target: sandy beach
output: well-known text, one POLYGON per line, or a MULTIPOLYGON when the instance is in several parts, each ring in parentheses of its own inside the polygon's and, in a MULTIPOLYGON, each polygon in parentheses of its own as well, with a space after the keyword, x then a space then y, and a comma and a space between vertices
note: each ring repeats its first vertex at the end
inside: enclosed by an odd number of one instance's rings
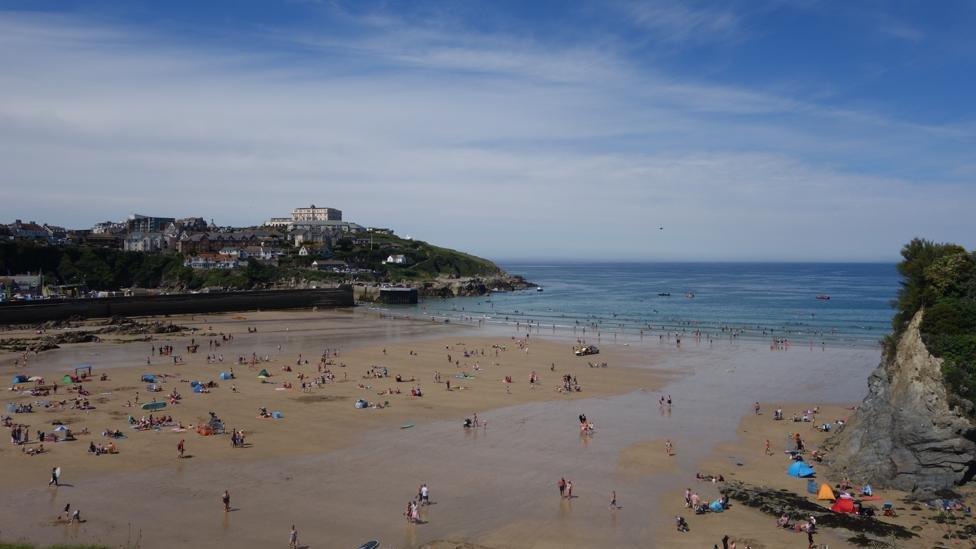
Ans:
MULTIPOLYGON (((8 414, 14 423, 29 425, 30 445, 0 445, 0 534, 3 539, 51 543, 71 540, 144 547, 284 546, 292 523, 308 547, 354 547, 369 539, 381 539, 384 547, 417 547, 443 540, 462 541, 487 547, 710 546, 726 534, 760 547, 805 547, 805 536, 775 529, 775 519, 736 505, 722 515, 687 516, 692 532, 675 535, 672 517, 684 511, 680 495, 698 471, 802 491, 806 485, 785 475, 784 424, 751 414, 754 400, 799 410, 788 402, 818 403, 827 417, 838 416, 863 393, 864 379, 877 360, 877 349, 807 347, 777 352, 759 345, 685 342, 681 348, 657 340, 602 342, 598 356, 574 357, 572 334, 516 336, 516 331, 387 318, 359 309, 352 311, 246 313, 165 319, 196 330, 149 341, 72 344, 31 357, 27 367, 13 365, 21 355, 7 352, 0 360, 0 375, 28 374, 59 381, 76 363, 92 363, 96 381, 83 383, 93 410, 73 410, 62 385, 57 396, 33 397, 5 390, 0 405, 34 403, 34 413, 8 414), (160 412, 186 428, 133 429, 126 418, 148 416, 134 401, 162 400, 175 389, 182 398, 160 412), (30 457, 21 449, 38 447, 36 431, 52 432, 52 421, 68 424, 78 440, 44 444, 45 453, 30 457), (244 430, 246 446, 234 448, 228 435, 200 436, 193 427, 206 422, 213 411, 228 429, 244 430), (429 485, 431 505, 421 507, 419 524, 410 524, 401 514, 422 483, 429 485), (54 522, 66 503, 81 510, 85 523, 68 526, 54 522), (91 456, 88 444, 116 444, 119 454, 91 456), (575 483, 572 499, 560 498, 556 485, 561 476, 575 483), (159 375, 162 392, 147 394, 142 374, 159 375), (776 456, 764 456, 756 441, 769 437, 779 444, 776 456), (183 363, 151 353, 161 345, 172 345, 183 363), (335 379, 302 391, 301 383, 324 374, 320 367, 335 379), (189 381, 217 382, 208 394, 194 394, 189 381), (62 467, 62 487, 47 487, 52 467, 62 467), (579 413, 596 425, 591 435, 579 432, 579 413), (461 420, 478 415, 478 428, 463 429, 461 420), (222 491, 230 491, 232 512, 223 511, 222 491), (67 406, 44 409, 42 402, 67 399, 67 406), (125 439, 102 437, 105 429, 120 429, 125 439), (259 418, 259 409, 281 413, 281 419, 259 418), (357 399, 389 407, 356 409, 357 399), (580 391, 561 392, 563 375, 580 391), (617 492, 618 509, 608 508, 611 489, 617 492), (373 367, 385 368, 388 377, 372 378, 373 367), (176 444, 185 439, 185 457, 179 459, 176 444), (234 380, 219 380, 219 374, 233 369, 234 380), (195 354, 185 351, 191 340, 201 346, 195 354), (208 363, 208 355, 223 355, 223 362, 208 363), (665 452, 665 440, 672 440, 673 456, 665 452), (673 405, 659 405, 670 394, 673 405)), ((717 487, 701 482, 702 496, 715 497, 717 487)), ((842 538, 831 538, 831 547, 846 547, 842 538)))

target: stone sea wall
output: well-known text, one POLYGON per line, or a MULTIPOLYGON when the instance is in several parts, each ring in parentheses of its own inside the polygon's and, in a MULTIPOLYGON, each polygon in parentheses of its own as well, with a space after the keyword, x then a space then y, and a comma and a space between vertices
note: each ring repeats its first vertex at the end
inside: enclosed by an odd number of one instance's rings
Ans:
POLYGON ((137 316, 210 313, 262 309, 288 309, 322 307, 348 307, 354 305, 352 286, 326 289, 245 291, 220 293, 176 294, 151 296, 103 298, 0 303, 0 324, 26 324, 79 317, 84 318, 97 318, 117 316, 137 316))

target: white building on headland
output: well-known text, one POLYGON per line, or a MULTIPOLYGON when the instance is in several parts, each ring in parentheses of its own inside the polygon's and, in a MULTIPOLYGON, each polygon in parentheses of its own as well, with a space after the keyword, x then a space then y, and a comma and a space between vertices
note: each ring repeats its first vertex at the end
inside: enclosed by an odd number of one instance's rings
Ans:
POLYGON ((306 208, 295 208, 292 213, 292 221, 342 221, 342 211, 337 209, 324 207, 320 208, 313 204, 306 208))

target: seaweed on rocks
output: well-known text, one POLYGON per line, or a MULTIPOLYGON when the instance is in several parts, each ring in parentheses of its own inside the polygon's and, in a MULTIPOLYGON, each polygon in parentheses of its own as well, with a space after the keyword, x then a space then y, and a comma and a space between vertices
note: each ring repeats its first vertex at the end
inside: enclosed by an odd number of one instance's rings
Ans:
POLYGON ((744 505, 755 508, 769 515, 778 517, 785 513, 793 520, 804 520, 811 516, 816 519, 818 527, 845 529, 866 536, 880 538, 876 541, 894 538, 905 540, 917 537, 917 534, 902 526, 888 523, 873 517, 866 517, 834 512, 788 490, 753 486, 737 481, 729 481, 720 489, 721 493, 744 505))

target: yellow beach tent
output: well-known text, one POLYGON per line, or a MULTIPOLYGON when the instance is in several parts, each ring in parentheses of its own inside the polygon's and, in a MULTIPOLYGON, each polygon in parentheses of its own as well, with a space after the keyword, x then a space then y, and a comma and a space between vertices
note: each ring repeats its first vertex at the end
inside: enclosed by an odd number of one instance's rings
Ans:
POLYGON ((832 500, 836 499, 834 494, 830 486, 826 483, 822 483, 819 489, 817 497, 818 500, 832 500))

